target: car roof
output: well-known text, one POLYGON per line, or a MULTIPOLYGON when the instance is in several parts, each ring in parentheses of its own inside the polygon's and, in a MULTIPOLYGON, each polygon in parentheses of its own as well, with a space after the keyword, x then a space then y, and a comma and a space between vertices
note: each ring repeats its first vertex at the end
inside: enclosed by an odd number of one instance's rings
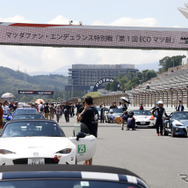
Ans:
POLYGON ((101 181, 106 181, 126 183, 130 183, 138 185, 146 188, 148 187, 144 181, 139 177, 137 175, 130 171, 125 169, 109 167, 101 166, 95 166, 73 165, 16 165, 10 166, 1 166, 0 169, 1 180, 6 181, 16 180, 33 179, 53 179, 59 178, 70 179, 77 179, 101 181), (34 173, 36 172, 41 172, 39 173, 34 173))

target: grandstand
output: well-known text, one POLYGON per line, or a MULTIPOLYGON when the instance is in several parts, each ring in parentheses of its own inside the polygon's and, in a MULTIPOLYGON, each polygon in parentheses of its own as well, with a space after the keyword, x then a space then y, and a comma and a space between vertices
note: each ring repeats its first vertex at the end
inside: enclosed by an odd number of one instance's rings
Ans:
POLYGON ((155 78, 151 80, 128 92, 128 94, 132 96, 132 100, 133 106, 137 106, 142 103, 144 106, 148 107, 152 107, 159 100, 163 100, 165 104, 166 107, 173 107, 177 105, 178 101, 178 100, 182 100, 185 106, 188 107, 188 69, 187 65, 177 66, 179 67, 170 68, 168 71, 161 75, 159 75, 155 78))

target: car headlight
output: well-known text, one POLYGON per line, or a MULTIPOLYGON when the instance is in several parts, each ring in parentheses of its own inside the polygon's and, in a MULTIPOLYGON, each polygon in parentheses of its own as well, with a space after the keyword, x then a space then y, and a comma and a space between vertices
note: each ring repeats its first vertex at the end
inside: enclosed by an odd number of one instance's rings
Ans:
POLYGON ((0 154, 14 154, 16 153, 5 149, 0 149, 0 154))
POLYGON ((68 154, 73 150, 71 148, 68 148, 61 150, 55 153, 60 154, 68 154))
POLYGON ((178 124, 174 125, 178 127, 180 127, 184 125, 178 124))

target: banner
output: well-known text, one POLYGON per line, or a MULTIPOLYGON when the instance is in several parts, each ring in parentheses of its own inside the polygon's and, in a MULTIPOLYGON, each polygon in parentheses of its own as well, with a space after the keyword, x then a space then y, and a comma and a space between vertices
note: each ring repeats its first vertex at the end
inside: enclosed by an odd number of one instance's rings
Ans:
POLYGON ((26 90, 18 90, 18 94, 34 95, 54 95, 54 91, 40 91, 26 90))

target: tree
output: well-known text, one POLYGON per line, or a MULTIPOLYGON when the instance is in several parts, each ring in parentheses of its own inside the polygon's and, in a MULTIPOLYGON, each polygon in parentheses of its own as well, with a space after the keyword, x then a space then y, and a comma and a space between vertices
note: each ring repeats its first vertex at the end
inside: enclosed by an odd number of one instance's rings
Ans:
POLYGON ((177 66, 182 65, 182 59, 186 57, 187 56, 181 55, 177 55, 179 56, 175 56, 171 57, 167 56, 160 60, 159 63, 159 64, 161 67, 159 70, 160 74, 161 73, 168 71, 168 67, 169 68, 177 66))
POLYGON ((116 80, 114 80, 111 84, 110 86, 110 90, 113 91, 117 91, 118 89, 119 82, 116 80))
POLYGON ((105 88, 108 92, 110 89, 111 83, 108 83, 105 87, 105 88))

